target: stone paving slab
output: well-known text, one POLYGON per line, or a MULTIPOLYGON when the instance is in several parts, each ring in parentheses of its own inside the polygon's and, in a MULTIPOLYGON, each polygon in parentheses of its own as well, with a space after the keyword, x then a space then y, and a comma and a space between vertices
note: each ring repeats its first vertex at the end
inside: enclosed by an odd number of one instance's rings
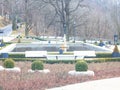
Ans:
POLYGON ((16 44, 12 44, 8 46, 7 46, 1 50, 0 49, 0 53, 6 53, 10 52, 15 48, 16 44))
POLYGON ((114 78, 99 80, 91 81, 77 84, 69 85, 61 87, 49 89, 45 89, 48 90, 120 90, 120 77, 118 78, 114 78))

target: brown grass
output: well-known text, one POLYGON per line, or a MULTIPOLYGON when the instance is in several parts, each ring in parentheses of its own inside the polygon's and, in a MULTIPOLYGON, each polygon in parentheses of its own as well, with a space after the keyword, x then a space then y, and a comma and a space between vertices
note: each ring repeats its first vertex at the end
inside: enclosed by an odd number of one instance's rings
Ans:
POLYGON ((4 27, 5 26, 10 24, 10 22, 7 18, 6 20, 5 18, 0 16, 0 28, 4 27))
MULTIPOLYGON (((48 74, 34 73, 28 73, 27 70, 30 69, 31 63, 32 62, 16 62, 16 66, 20 67, 22 71, 20 72, 22 73, 16 73, 8 72, 2 71, 4 72, 0 72, 0 86, 4 87, 3 88, 3 90, 45 90, 46 88, 50 88, 55 87, 62 86, 75 83, 79 83, 92 80, 104 79, 106 78, 119 77, 120 75, 120 62, 116 62, 100 63, 93 63, 89 64, 89 69, 94 71, 95 72, 95 76, 93 77, 77 77, 68 75, 68 71, 73 70, 74 70, 74 64, 45 64, 45 68, 50 70, 51 72, 48 74)), ((0 63, 1 66, 3 64, 1 63, 0 63)))

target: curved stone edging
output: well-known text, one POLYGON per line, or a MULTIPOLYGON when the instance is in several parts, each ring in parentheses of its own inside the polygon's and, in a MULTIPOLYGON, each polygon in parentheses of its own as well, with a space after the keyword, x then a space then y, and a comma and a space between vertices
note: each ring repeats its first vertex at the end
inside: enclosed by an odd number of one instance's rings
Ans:
POLYGON ((29 69, 28 72, 31 73, 38 72, 48 74, 46 73, 50 73, 50 70, 49 69, 39 70, 33 70, 29 69))
POLYGON ((17 72, 21 72, 21 69, 19 67, 9 68, 5 68, 2 66, 0 66, 0 71, 6 71, 17 72))
POLYGON ((90 70, 86 71, 79 72, 74 70, 70 71, 69 70, 68 74, 74 76, 94 76, 94 72, 90 70))
POLYGON ((3 71, 4 69, 4 67, 2 66, 0 66, 0 71, 3 71))
POLYGON ((21 72, 21 69, 19 67, 15 67, 13 68, 5 68, 6 71, 18 72, 21 72))

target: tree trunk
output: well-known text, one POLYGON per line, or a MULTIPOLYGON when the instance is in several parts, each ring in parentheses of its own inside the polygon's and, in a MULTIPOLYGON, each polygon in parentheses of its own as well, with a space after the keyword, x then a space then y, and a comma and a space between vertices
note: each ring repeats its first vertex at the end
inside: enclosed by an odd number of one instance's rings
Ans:
POLYGON ((69 10, 70 6, 69 8, 70 2, 71 1, 67 0, 65 2, 65 6, 66 18, 66 40, 69 41, 69 29, 70 31, 69 25, 70 27, 69 23, 70 11, 69 10))

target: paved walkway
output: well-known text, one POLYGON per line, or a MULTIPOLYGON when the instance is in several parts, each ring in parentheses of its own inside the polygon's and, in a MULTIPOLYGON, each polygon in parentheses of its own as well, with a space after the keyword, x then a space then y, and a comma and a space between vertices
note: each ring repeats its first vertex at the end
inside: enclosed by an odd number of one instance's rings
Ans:
POLYGON ((0 49, 0 53, 6 53, 10 52, 15 48, 16 44, 12 44, 8 46, 7 46, 1 50, 0 49))
POLYGON ((45 89, 48 90, 120 90, 120 76, 119 78, 115 78, 107 79, 99 80, 86 82, 77 84, 69 85, 61 87, 50 89, 45 89))

